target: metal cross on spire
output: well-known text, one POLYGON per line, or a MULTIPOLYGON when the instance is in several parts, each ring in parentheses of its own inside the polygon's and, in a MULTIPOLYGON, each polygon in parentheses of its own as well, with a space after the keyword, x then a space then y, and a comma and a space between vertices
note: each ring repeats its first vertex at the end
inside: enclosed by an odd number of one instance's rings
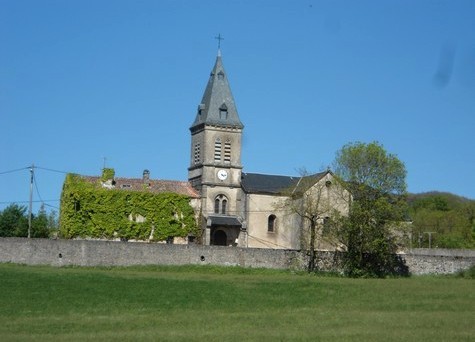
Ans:
POLYGON ((225 40, 224 39, 219 33, 217 37, 214 38, 218 40, 218 50, 220 50, 220 46, 221 40, 225 40))

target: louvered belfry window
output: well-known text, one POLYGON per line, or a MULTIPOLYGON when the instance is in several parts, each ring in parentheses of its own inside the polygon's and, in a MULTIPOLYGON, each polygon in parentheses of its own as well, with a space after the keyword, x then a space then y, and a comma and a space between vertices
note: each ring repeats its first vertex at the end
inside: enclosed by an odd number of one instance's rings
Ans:
POLYGON ((194 147, 194 164, 199 164, 200 162, 200 143, 196 143, 194 147))
POLYGON ((226 163, 230 163, 231 161, 231 143, 229 140, 225 142, 224 149, 224 162, 226 163))
POLYGON ((221 160, 221 149, 222 147, 221 140, 222 139, 218 138, 215 140, 214 157, 215 162, 220 162, 221 160))

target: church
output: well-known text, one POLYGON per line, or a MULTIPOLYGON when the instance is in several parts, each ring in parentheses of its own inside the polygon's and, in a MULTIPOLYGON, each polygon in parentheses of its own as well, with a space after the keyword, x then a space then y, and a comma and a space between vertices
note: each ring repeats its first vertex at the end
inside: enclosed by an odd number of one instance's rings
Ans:
MULTIPOLYGON (((145 170, 142 178, 117 178, 113 175, 107 179, 100 177, 80 176, 82 180, 106 189, 147 192, 153 194, 173 193, 185 196, 190 199, 190 204, 194 211, 197 224, 198 234, 180 237, 170 236, 166 239, 167 243, 200 243, 204 245, 234 246, 244 248, 300 249, 308 246, 311 234, 309 228, 312 224, 317 249, 334 249, 328 230, 329 223, 334 215, 344 215, 348 213, 351 197, 329 170, 316 174, 300 176, 287 176, 252 173, 245 172, 241 160, 241 148, 244 126, 240 119, 224 67, 220 50, 219 50, 207 84, 190 128, 191 140, 188 173, 188 181, 171 181, 150 179, 150 172, 145 170)), ((74 203, 70 203, 72 215, 78 215, 79 203, 85 203, 86 199, 76 198, 74 203)), ((147 221, 147 217, 128 213, 128 217, 138 223, 147 221)), ((109 232, 109 236, 116 236, 117 232, 109 232)), ((149 240, 155 241, 151 232, 149 240)), ((99 230, 104 228, 97 226, 99 230)))
MULTIPOLYGON (((244 126, 239 117, 226 72, 224 68, 221 54, 219 50, 217 57, 201 101, 198 106, 195 118, 190 128, 191 136, 190 165, 188 169, 188 179, 191 185, 200 194, 200 222, 202 229, 202 243, 208 245, 220 245, 246 247, 299 249, 307 238, 305 233, 307 225, 305 211, 311 209, 320 216, 318 219, 322 226, 335 211, 345 214, 349 209, 350 194, 335 181, 331 172, 327 171, 305 177, 297 177, 261 174, 244 172, 241 160, 241 145, 244 126), (309 205, 318 206, 318 208, 303 208, 309 205)), ((316 246, 322 248, 331 248, 321 239, 317 239, 324 245, 316 246)))

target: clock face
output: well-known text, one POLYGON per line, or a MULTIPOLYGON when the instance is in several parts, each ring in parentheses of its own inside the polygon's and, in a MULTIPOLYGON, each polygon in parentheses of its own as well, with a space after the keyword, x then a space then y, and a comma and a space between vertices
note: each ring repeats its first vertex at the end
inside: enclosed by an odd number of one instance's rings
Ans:
POLYGON ((228 174, 226 170, 219 170, 217 174, 217 175, 220 180, 224 180, 227 179, 228 174))

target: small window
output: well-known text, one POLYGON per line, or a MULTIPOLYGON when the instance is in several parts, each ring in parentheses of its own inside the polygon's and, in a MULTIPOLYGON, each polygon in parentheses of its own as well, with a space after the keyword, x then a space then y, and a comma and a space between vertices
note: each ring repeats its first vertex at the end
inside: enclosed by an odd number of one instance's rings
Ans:
POLYGON ((228 111, 226 110, 220 109, 220 119, 225 120, 227 119, 228 115, 228 111))
POLYGON ((81 206, 79 201, 75 201, 74 204, 74 208, 75 212, 79 212, 81 210, 81 206))
POLYGON ((275 232, 276 216, 274 215, 270 215, 268 218, 268 229, 267 227, 268 232, 275 232))
POLYGON ((217 75, 219 80, 224 80, 224 73, 223 71, 219 71, 217 75))
POLYGON ((219 108, 219 116, 221 120, 226 120, 228 117, 228 110, 226 104, 222 103, 224 104, 219 108))
POLYGON ((204 108, 205 110, 205 106, 204 104, 200 104, 198 107, 198 115, 202 115, 204 108))
POLYGON ((323 225, 322 234, 326 235, 327 234, 330 232, 331 225, 331 221, 330 217, 325 217, 323 220, 323 225))
POLYGON ((124 184, 120 187, 124 189, 131 188, 131 185, 129 184, 124 184))

